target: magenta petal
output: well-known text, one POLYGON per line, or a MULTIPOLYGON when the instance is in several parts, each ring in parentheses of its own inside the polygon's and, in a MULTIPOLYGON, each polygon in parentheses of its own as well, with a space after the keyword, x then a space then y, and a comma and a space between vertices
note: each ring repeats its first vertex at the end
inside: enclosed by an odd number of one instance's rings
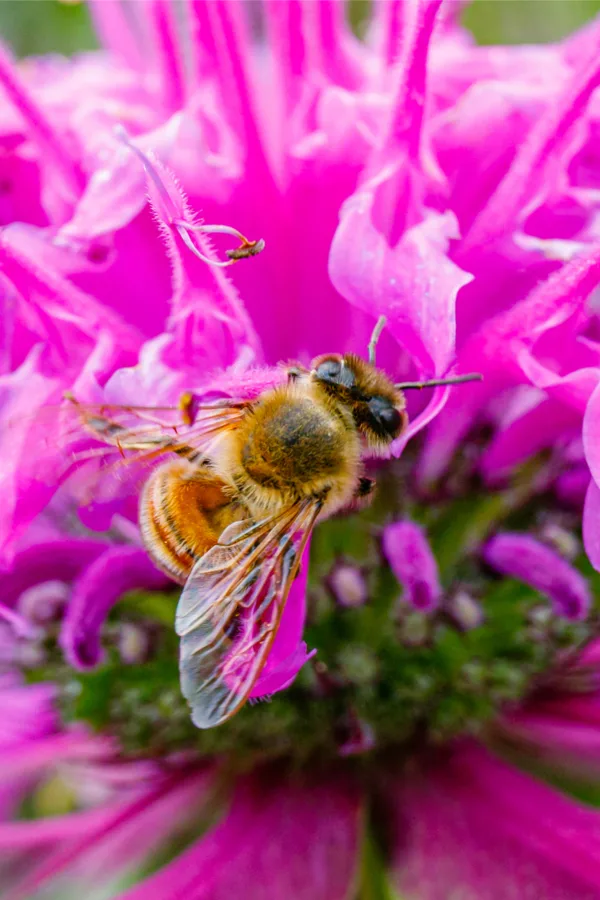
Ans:
POLYGON ((430 611, 439 605, 442 592, 435 558, 422 528, 411 522, 406 521, 395 523, 386 527, 383 534, 383 551, 395 576, 404 588, 404 599, 415 608, 422 611, 430 611))
POLYGON ((444 373, 453 361, 455 336, 455 307, 457 292, 473 278, 449 260, 446 254, 450 238, 455 236, 456 224, 452 214, 433 215, 405 232, 394 247, 389 246, 384 236, 376 230, 371 218, 374 191, 362 189, 343 206, 339 226, 332 243, 329 265, 330 276, 336 288, 350 303, 375 316, 385 315, 390 333, 412 356, 420 371, 428 373, 444 373))
POLYGON ((7 781, 14 778, 21 778, 56 766, 57 760, 61 762, 104 760, 114 754, 114 746, 108 738, 91 737, 79 730, 70 732, 54 734, 42 738, 39 734, 36 740, 27 741, 0 747, 0 765, 3 779, 7 781))
POLYGON ((291 588, 276 636, 266 663, 249 696, 254 698, 272 694, 289 686, 307 660, 313 656, 316 651, 309 653, 302 639, 306 615, 306 587, 308 571, 309 549, 307 547, 302 560, 300 572, 291 588))
POLYGON ((482 748, 469 745, 437 761, 420 775, 414 774, 398 787, 396 794, 397 840, 394 850, 394 865, 398 889, 405 895, 423 900, 447 900, 454 896, 470 900, 526 900, 596 900, 600 895, 600 815, 491 756, 482 748))
MULTIPOLYGON (((44 471, 48 468, 46 460, 35 459, 32 465, 35 471, 27 472, 27 462, 23 463, 23 454, 36 424, 23 415, 23 410, 36 408, 56 396, 58 381, 45 375, 44 370, 47 364, 46 355, 41 345, 36 345, 18 369, 0 377, 0 454, 2 458, 2 470, 0 474, 0 489, 3 499, 3 514, 0 520, 0 552, 4 551, 8 556, 13 550, 18 536, 45 504, 54 491, 43 479, 44 471), (32 485, 31 494, 24 495, 25 484, 32 485)), ((55 473, 55 464, 50 466, 49 480, 55 473)))
POLYGON ((595 32, 589 49, 580 61, 570 84, 566 86, 558 102, 551 104, 527 137, 521 144, 510 168, 485 206, 479 213, 466 236, 461 249, 462 254, 488 246, 503 235, 511 232, 518 222, 519 215, 534 198, 538 200, 553 182, 558 168, 568 152, 570 129, 583 115, 590 97, 600 82, 600 66, 598 60, 598 49, 600 42, 600 33, 596 22, 593 27, 595 32))
POLYGON ((85 878, 98 864, 99 872, 109 866, 111 873, 137 867, 173 829, 174 823, 184 821, 191 805, 198 802, 210 784, 210 770, 205 769, 188 774, 188 779, 156 778, 151 786, 145 787, 123 802, 110 804, 96 820, 90 816, 80 823, 89 826, 72 840, 58 841, 55 851, 46 856, 42 855, 39 862, 28 870, 23 878, 6 896, 7 900, 24 900, 64 872, 85 878))
POLYGON ((410 420, 407 429, 391 444, 391 452, 393 456, 399 457, 407 443, 433 420, 445 407, 451 394, 451 387, 440 387, 434 389, 428 403, 425 407, 414 419, 410 420))
POLYGON ((592 476, 597 484, 600 485, 600 383, 593 392, 588 402, 583 421, 583 441, 586 460, 590 468, 592 476))
MULTIPOLYGON (((583 464, 569 468, 558 476, 554 486, 555 493, 561 502, 570 507, 580 510, 583 508, 590 480, 590 474, 587 465, 583 464)), ((585 537, 585 524, 584 526, 584 539, 585 537)))
POLYGON ((539 710, 534 706, 529 710, 510 715, 501 721, 503 728, 508 734, 510 740, 518 742, 520 748, 537 760, 547 763, 562 770, 566 770, 576 777, 592 778, 597 779, 600 774, 600 725, 598 721, 598 698, 574 698, 588 704, 588 709, 591 713, 593 703, 596 722, 591 715, 589 721, 573 721, 570 716, 568 699, 554 709, 552 702, 544 705, 539 710))
POLYGON ((594 480, 590 480, 585 499, 583 517, 583 539, 586 552, 590 561, 596 570, 600 571, 600 489, 594 480))
POLYGON ((600 369, 596 367, 581 367, 563 376, 558 375, 538 361, 528 350, 519 354, 519 360, 524 372, 535 386, 544 390, 550 397, 580 413, 583 413, 600 379, 600 369))
POLYGON ((60 642, 69 663, 77 668, 89 668, 97 664, 101 657, 99 638, 101 629, 108 611, 126 592, 137 588, 160 589, 169 584, 167 577, 156 569, 145 551, 138 548, 117 546, 105 552, 82 574, 74 587, 70 603, 62 627, 60 642))
POLYGON ((47 844, 51 845, 61 841, 81 838, 82 834, 89 832, 94 832, 103 825, 107 818, 113 814, 113 810, 109 807, 68 813, 62 816, 49 816, 41 819, 28 821, 4 822, 0 823, 0 847, 4 850, 29 849, 41 847, 47 844))
POLYGON ((141 63, 140 48, 124 10, 121 5, 120 0, 91 0, 89 6, 95 30, 103 45, 113 53, 127 62, 135 69, 140 67, 141 63))
POLYGON ((575 429, 579 422, 579 416, 568 406, 563 406, 551 398, 542 402, 513 421, 504 430, 499 430, 482 455, 480 466, 486 480, 493 482, 510 473, 516 466, 543 449, 550 447, 567 433, 575 429))
POLYGON ((574 568, 553 550, 526 534, 504 533, 492 538, 483 550, 483 557, 491 567, 504 574, 518 579, 550 597, 553 602, 556 613, 571 619, 579 619, 585 617, 591 605, 591 596, 586 579, 574 568))
POLYGON ((270 657, 248 698, 258 698, 269 697, 273 694, 290 686, 305 663, 317 653, 316 649, 308 652, 306 642, 300 642, 296 649, 279 663, 270 663, 270 657))
POLYGON ((45 112, 37 103, 25 85, 16 66, 2 47, 0 51, 0 82, 5 95, 22 116, 31 137, 42 153, 48 169, 48 187, 44 193, 50 218, 59 217, 70 208, 83 186, 84 176, 79 162, 69 143, 47 118, 45 112))
POLYGON ((83 538, 73 538, 65 537, 48 540, 39 540, 21 549, 15 554, 10 570, 2 574, 2 593, 3 603, 14 606, 22 593, 37 586, 50 581, 71 582, 80 571, 91 564, 110 547, 108 542, 83 538))
POLYGON ((34 346, 24 363, 15 371, 0 378, 0 454, 3 464, 0 482, 4 499, 3 515, 0 519, 0 549, 9 557, 23 531, 49 503, 68 473, 68 457, 65 451, 64 420, 62 416, 49 414, 54 404, 60 403, 63 389, 73 388, 75 395, 89 402, 88 391, 98 390, 98 382, 102 383, 114 369, 131 358, 118 339, 108 331, 100 334, 97 342, 91 346, 76 338, 77 352, 85 356, 78 364, 73 360, 58 367, 52 358, 57 349, 49 340, 34 346), (47 404, 50 408, 47 415, 43 409, 47 404))
POLYGON ((2 723, 0 729, 0 750, 29 741, 41 740, 57 731, 58 719, 54 703, 56 696, 56 688, 53 684, 42 683, 35 685, 28 685, 0 686, 0 703, 2 711, 2 723))
POLYGON ((267 771, 264 778, 248 779, 237 787, 229 813, 223 822, 162 870, 136 887, 119 896, 119 900, 227 900, 241 895, 248 900, 348 900, 358 862, 358 844, 361 809, 360 796, 354 785, 336 778, 322 784, 283 782, 267 771))
MULTIPOLYGON (((467 390, 453 392, 450 396, 443 415, 434 424, 419 462, 419 479, 426 482, 435 480, 442 474, 456 448, 483 406, 506 386, 522 383, 525 379, 521 363, 526 361, 526 352, 551 329, 555 329, 582 314, 590 294, 598 284, 600 277, 600 245, 594 244, 582 254, 572 259, 531 291, 526 298, 484 321, 465 343, 458 356, 459 368, 464 371, 480 371, 484 376, 483 383, 469 385, 467 390)), ((578 403, 589 389, 589 372, 581 378, 575 376, 575 385, 560 385, 556 388, 578 403)))

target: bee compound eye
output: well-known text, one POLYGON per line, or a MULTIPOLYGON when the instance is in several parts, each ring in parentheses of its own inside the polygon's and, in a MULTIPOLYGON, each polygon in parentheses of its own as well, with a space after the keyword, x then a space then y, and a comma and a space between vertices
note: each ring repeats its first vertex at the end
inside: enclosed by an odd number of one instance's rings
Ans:
POLYGON ((334 381, 339 377, 342 369, 342 365, 340 361, 333 359, 326 360, 319 365, 316 371, 316 376, 320 379, 327 381, 334 381))
POLYGON ((373 397, 369 402, 369 409, 376 421, 388 435, 394 435, 399 432, 402 422, 402 417, 400 413, 387 399, 380 397, 373 397))
POLYGON ((379 416, 380 420, 388 434, 395 434, 400 429, 402 421, 401 415, 396 408, 392 407, 381 410, 379 416))

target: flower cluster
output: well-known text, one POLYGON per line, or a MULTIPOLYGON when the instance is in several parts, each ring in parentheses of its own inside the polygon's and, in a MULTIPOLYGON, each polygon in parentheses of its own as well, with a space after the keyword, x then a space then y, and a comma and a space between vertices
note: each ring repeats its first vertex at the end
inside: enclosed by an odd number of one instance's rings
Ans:
POLYGON ((540 47, 478 47, 457 21, 458 2, 381 0, 361 41, 348 30, 341 1, 263 0, 258 23, 237 0, 91 1, 90 6, 104 50, 67 60, 52 57, 17 61, 0 48, 0 562, 0 883, 5 900, 95 884, 100 896, 156 900, 219 898, 341 898, 395 890, 421 899, 600 898, 600 818, 594 809, 600 758, 600 645, 597 634, 600 582, 600 156, 600 22, 559 43, 540 47), (153 565, 142 546, 137 521, 138 473, 100 470, 92 439, 74 431, 65 445, 65 390, 82 402, 175 407, 184 391, 198 398, 255 397, 282 380, 282 359, 305 364, 324 351, 364 354, 378 317, 388 321, 377 347, 377 364, 397 382, 479 371, 482 382, 407 394, 410 424, 386 460, 370 463, 379 488, 371 505, 319 524, 290 595, 277 639, 252 696, 267 697, 215 730, 197 731, 180 693, 173 619, 178 589, 153 565))

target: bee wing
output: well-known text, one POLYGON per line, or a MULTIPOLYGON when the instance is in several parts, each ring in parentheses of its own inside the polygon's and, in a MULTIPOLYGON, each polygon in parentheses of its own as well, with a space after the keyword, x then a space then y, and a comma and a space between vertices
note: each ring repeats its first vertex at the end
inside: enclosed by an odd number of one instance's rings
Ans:
POLYGON ((152 468, 163 460, 166 454, 175 453, 194 462, 211 453, 222 436, 241 421, 249 405, 248 401, 233 399, 220 400, 205 404, 194 404, 193 408, 172 406, 157 407, 123 406, 108 404, 84 404, 71 397, 67 403, 55 408, 55 421, 59 422, 54 448, 62 450, 61 479, 73 476, 72 485, 77 492, 78 471, 86 466, 80 493, 85 504, 109 501, 117 494, 136 494, 152 468))
POLYGON ((188 450, 199 453, 220 433, 232 427, 242 419, 249 405, 248 401, 227 399, 204 404, 195 404, 191 399, 187 406, 144 407, 109 405, 89 405, 80 403, 73 398, 71 400, 79 417, 81 427, 98 439, 121 450, 141 450, 147 452, 159 450, 177 452, 188 450))
POLYGON ((301 558, 323 502, 310 499, 295 504, 282 513, 258 522, 248 519, 233 523, 223 533, 219 542, 196 563, 185 586, 177 608, 176 631, 181 638, 180 653, 181 690, 191 706, 193 723, 200 728, 210 728, 223 722, 235 714, 245 702, 262 670, 271 649, 291 586, 297 573, 301 558))

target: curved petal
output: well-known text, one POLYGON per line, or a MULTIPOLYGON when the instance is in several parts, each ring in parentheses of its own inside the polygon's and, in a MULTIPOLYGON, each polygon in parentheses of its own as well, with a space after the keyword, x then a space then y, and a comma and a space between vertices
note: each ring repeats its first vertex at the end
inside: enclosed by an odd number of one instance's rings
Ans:
POLYGON ((467 745, 398 785, 395 792, 397 836, 393 859, 396 884, 403 894, 423 900, 447 900, 451 895, 466 900, 507 900, 531 898, 535 900, 596 900, 600 895, 600 813, 585 807, 495 758, 478 745, 467 745))
MULTIPOLYGON (((555 705, 551 702, 538 709, 534 704, 530 709, 507 716, 502 722, 502 728, 526 755, 561 772, 565 772, 577 779, 591 779, 595 782, 600 774, 600 727, 591 717, 596 714, 598 702, 596 698, 594 703, 590 705, 590 721, 576 721, 569 717, 577 710, 570 711, 568 701, 555 705)), ((584 713, 580 705, 579 712, 584 713)))
POLYGON ((100 632, 110 608, 128 591, 136 588, 159 589, 169 585, 169 579, 155 567, 145 550, 135 547, 117 546, 108 550, 96 559, 81 575, 75 585, 60 634, 60 643, 70 664, 79 669, 94 667, 101 659, 100 632))
POLYGON ((108 542, 83 538, 73 538, 65 537, 48 540, 40 540, 18 551, 10 571, 2 574, 2 592, 3 602, 8 605, 14 605, 22 593, 32 587, 50 581, 71 582, 81 570, 95 561, 109 546, 108 542))
POLYGON ((434 215, 407 230, 394 247, 390 247, 384 235, 377 230, 372 220, 373 190, 362 189, 342 207, 341 220, 331 247, 329 270, 332 281, 341 294, 352 304, 376 316, 386 315, 389 332, 412 356, 421 372, 444 374, 453 361, 455 336, 455 307, 457 292, 473 278, 450 261, 446 254, 450 239, 456 235, 456 224, 452 214, 434 215))
POLYGON ((157 874, 119 896, 118 900, 214 900, 230 900, 238 895, 250 900, 345 900, 350 894, 358 864, 358 847, 361 811, 360 796, 356 785, 341 778, 322 783, 304 783, 282 782, 271 770, 242 782, 236 789, 232 806, 224 821, 157 874))
MULTIPOLYGON (((211 784, 211 769, 187 772, 187 778, 165 776, 150 787, 144 787, 134 796, 97 810, 79 814, 80 830, 74 835, 66 817, 55 819, 55 839, 51 854, 39 856, 39 862, 30 866, 24 877, 3 894, 7 900, 24 900, 66 871, 75 885, 80 879, 86 883, 95 876, 105 878, 107 869, 112 874, 130 870, 140 864, 182 821, 186 821, 196 804, 202 809, 202 800, 211 784)), ((27 844, 26 827, 18 830, 8 830, 4 835, 6 845, 12 848, 17 840, 22 846, 27 844)), ((47 841, 50 837, 48 830, 35 823, 29 835, 32 846, 40 839, 47 841)), ((0 847, 3 835, 0 826, 0 847)))
POLYGON ((594 480, 590 479, 585 498, 583 517, 583 539, 586 552, 590 561, 595 568, 600 572, 600 489, 594 480))
POLYGON ((591 396, 587 405, 583 422, 583 441, 586 460, 590 468, 592 476, 597 484, 600 485, 600 384, 598 384, 591 396))
POLYGON ((493 482, 508 474, 524 461, 543 449, 554 446, 557 441, 576 430, 580 418, 569 406, 565 406, 553 399, 546 399, 511 422, 502 430, 497 431, 494 437, 483 453, 480 463, 481 470, 487 481, 493 482))

